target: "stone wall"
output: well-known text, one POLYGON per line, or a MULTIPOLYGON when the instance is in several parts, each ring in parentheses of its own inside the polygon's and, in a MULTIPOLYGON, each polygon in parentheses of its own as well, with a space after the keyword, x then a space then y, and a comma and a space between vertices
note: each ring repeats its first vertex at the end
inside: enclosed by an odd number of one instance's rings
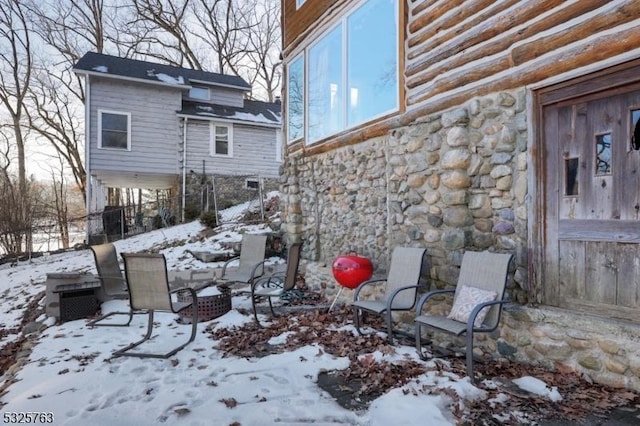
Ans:
MULTIPOLYGON (((476 99, 456 109, 427 117, 407 127, 395 129, 389 135, 316 155, 290 154, 284 164, 283 193, 283 225, 287 238, 305 241, 302 264, 308 286, 322 290, 329 299, 335 298, 339 289, 331 273, 331 262, 337 255, 353 251, 372 259, 378 275, 385 275, 393 246, 426 246, 430 262, 427 280, 431 289, 450 287, 456 284, 463 252, 469 250, 488 250, 514 253, 509 275, 508 297, 515 302, 504 314, 501 325, 494 333, 477 335, 475 351, 481 354, 549 365, 560 362, 582 372, 596 382, 640 390, 640 330, 636 324, 621 323, 580 313, 526 305, 537 300, 527 284, 527 115, 524 89, 476 99)), ((398 313, 393 315, 398 327, 413 332, 413 313, 398 313)), ((444 296, 427 307, 433 313, 446 313, 452 301, 444 296)), ((444 346, 465 344, 459 339, 436 334, 433 341, 444 346)), ((353 290, 341 292, 340 301, 346 303, 353 299, 353 290)))
MULTIPOLYGON (((525 203, 527 184, 525 93, 521 91, 477 99, 458 109, 428 117, 410 126, 394 130, 390 135, 314 156, 290 155, 285 164, 286 181, 283 186, 285 233, 305 241, 304 257, 328 268, 337 255, 354 251, 371 259, 379 272, 384 274, 392 248, 399 245, 427 247, 431 262, 430 280, 433 289, 455 285, 463 251, 488 249, 516 253, 516 269, 510 291, 514 299, 526 302, 526 265, 527 209, 525 203)), ((334 284, 326 281, 326 273, 308 277, 312 285, 331 288, 334 284)))

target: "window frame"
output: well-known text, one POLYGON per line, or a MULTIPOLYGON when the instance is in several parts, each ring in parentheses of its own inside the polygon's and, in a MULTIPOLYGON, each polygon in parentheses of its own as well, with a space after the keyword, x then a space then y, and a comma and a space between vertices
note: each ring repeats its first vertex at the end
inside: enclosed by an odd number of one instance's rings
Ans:
POLYGON ((233 126, 231 123, 217 122, 210 122, 209 126, 210 138, 210 147, 209 145, 210 156, 214 157, 231 158, 233 157, 233 126), (227 128, 227 138, 228 150, 227 154, 221 154, 216 152, 216 127, 223 127, 227 128))
POLYGON ((306 93, 307 89, 306 84, 306 52, 304 51, 293 57, 291 61, 287 63, 286 69, 287 73, 286 107, 286 125, 287 145, 300 140, 306 139, 306 93), (294 63, 299 60, 303 61, 302 62, 302 131, 300 136, 293 139, 291 139, 290 128, 290 122, 291 100, 290 81, 289 79, 291 75, 290 70, 294 63))
MULTIPOLYGON (((371 116, 355 121, 350 125, 346 116, 349 109, 348 83, 349 84, 348 68, 349 18, 368 2, 373 0, 360 0, 342 14, 315 37, 304 45, 301 51, 286 65, 291 66, 301 55, 303 59, 304 98, 303 107, 303 143, 307 146, 317 145, 330 139, 337 135, 350 132, 362 127, 374 124, 382 118, 401 112, 403 108, 402 100, 404 92, 402 87, 403 79, 401 67, 402 49, 401 42, 403 38, 401 33, 402 25, 402 6, 399 1, 394 4, 395 14, 392 23, 395 28, 394 46, 395 62, 395 101, 393 107, 371 116), (333 130, 313 140, 309 139, 309 127, 310 115, 309 104, 310 100, 309 91, 310 80, 309 75, 310 52, 313 47, 325 40, 337 27, 341 28, 342 35, 340 47, 341 73, 339 85, 340 97, 340 114, 345 118, 339 130, 333 130)), ((301 139, 290 139, 287 120, 286 137, 288 145, 301 139)), ((289 92, 287 87, 287 111, 289 108, 289 92)))
POLYGON ((296 0, 296 9, 298 9, 302 7, 306 1, 307 0, 296 0))
POLYGON ((97 141, 97 145, 98 149, 112 150, 119 151, 131 151, 131 113, 129 112, 105 109, 98 109, 97 141), (127 144, 126 148, 121 147, 109 146, 104 146, 103 141, 103 115, 105 114, 118 115, 122 116, 126 116, 127 120, 127 144))

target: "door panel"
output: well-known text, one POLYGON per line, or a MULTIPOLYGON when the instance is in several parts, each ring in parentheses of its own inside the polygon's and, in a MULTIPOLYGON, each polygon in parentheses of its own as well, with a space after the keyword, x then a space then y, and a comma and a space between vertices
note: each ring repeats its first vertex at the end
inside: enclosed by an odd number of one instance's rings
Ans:
POLYGON ((557 306, 601 312, 624 318, 639 319, 640 297, 640 151, 632 148, 631 137, 634 132, 632 110, 640 117, 640 89, 630 86, 628 91, 618 88, 545 106, 542 110, 544 147, 547 161, 544 186, 545 256, 545 303, 557 306))

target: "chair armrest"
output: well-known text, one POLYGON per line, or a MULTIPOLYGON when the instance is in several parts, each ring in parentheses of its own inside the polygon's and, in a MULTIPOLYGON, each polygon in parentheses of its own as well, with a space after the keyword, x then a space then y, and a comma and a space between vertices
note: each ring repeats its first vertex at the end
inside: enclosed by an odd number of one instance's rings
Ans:
POLYGON ((512 302, 508 300, 495 300, 497 301, 492 301, 481 303, 475 306, 472 311, 467 322, 467 333, 470 333, 474 331, 492 331, 495 327, 491 329, 484 328, 480 327, 481 328, 475 328, 474 325, 475 320, 480 311, 486 307, 494 305, 501 305, 512 302))
POLYGON ((221 278, 225 276, 224 275, 229 264, 234 261, 237 260, 239 260, 240 256, 235 256, 226 261, 223 265, 221 278))
MULTIPOLYGON (((191 304, 187 306, 189 306, 195 303, 197 304, 198 297, 195 289, 190 287, 182 287, 169 291, 169 294, 172 294, 186 291, 190 293, 191 299, 191 304)), ((178 313, 174 310, 173 304, 173 301, 171 301, 172 310, 174 313, 178 313)))
POLYGON ((253 294, 257 286, 261 285, 264 287, 271 287, 272 281, 274 282, 273 287, 282 287, 286 273, 284 272, 278 272, 264 276, 259 277, 251 282, 251 293, 253 294), (280 281, 280 284, 276 284, 275 281, 280 281))
MULTIPOLYGON (((403 291, 414 289, 418 290, 417 289, 425 287, 426 286, 422 285, 419 284, 417 285, 406 286, 398 288, 392 292, 390 296, 387 300, 387 312, 391 312, 391 308, 393 303, 393 301, 398 294, 403 291)), ((415 298, 414 301, 415 303, 415 298)))
POLYGON ((433 296, 440 294, 444 294, 455 293, 455 289, 442 289, 440 290, 434 290, 426 293, 421 296, 417 305, 416 310, 416 316, 420 315, 423 307, 427 300, 433 296))
POLYGON ((375 279, 366 281, 360 284, 356 289, 354 295, 354 301, 357 301, 359 296, 360 291, 365 287, 370 285, 377 284, 388 281, 385 279, 387 278, 382 278, 378 279, 375 279))

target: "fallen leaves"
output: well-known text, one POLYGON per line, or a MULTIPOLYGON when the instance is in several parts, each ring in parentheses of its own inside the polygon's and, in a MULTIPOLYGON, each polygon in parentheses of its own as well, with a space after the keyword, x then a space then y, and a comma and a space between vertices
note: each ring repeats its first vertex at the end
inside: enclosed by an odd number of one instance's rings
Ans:
MULTIPOLYGON (((317 357, 327 354, 348 358, 351 362, 347 369, 321 372, 317 379, 318 385, 328 392, 344 407, 354 410, 366 409, 368 403, 391 389, 400 387, 415 378, 417 384, 427 369, 424 364, 407 358, 401 361, 388 362, 373 354, 393 355, 396 349, 377 334, 359 336, 340 328, 351 323, 351 309, 340 307, 330 312, 324 307, 309 311, 308 307, 299 311, 294 311, 272 319, 268 327, 260 328, 254 323, 227 329, 209 330, 210 338, 217 340, 217 348, 227 356, 250 358, 291 351, 307 345, 318 346, 317 357), (274 344, 269 343, 272 338, 281 336, 287 332, 284 343, 274 344)), ((502 360, 488 359, 475 362, 476 376, 479 380, 476 386, 486 392, 486 398, 474 401, 464 400, 451 388, 442 388, 427 384, 402 389, 403 393, 416 395, 420 393, 447 395, 451 401, 449 408, 460 424, 517 424, 523 421, 534 423, 545 418, 559 418, 579 421, 589 415, 604 416, 612 408, 628 405, 638 397, 634 392, 592 384, 566 366, 558 365, 553 370, 502 360), (557 388, 564 400, 552 403, 548 398, 533 394, 508 393, 500 384, 524 376, 533 376, 557 388), (493 383, 492 378, 502 378, 493 383)), ((464 378, 466 369, 464 361, 455 351, 438 351, 430 369, 439 375, 452 374, 464 378)), ((379 317, 370 317, 366 324, 383 331, 384 325, 379 317)), ((220 400, 231 409, 239 403, 234 398, 220 400)), ((302 299, 308 304, 314 304, 318 297, 302 299)), ((308 360, 300 357, 301 363, 308 360)))

